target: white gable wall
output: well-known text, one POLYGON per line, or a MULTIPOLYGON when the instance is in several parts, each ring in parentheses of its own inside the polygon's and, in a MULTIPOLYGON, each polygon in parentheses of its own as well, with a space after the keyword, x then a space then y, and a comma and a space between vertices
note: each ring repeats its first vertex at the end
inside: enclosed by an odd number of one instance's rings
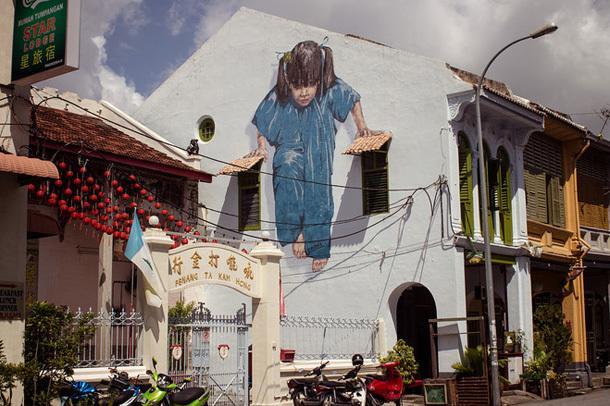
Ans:
MULTIPOLYGON (((197 120, 204 115, 212 116, 216 124, 216 135, 210 143, 200 145, 200 153, 225 161, 231 161, 255 149, 255 128, 250 122, 259 103, 275 83, 278 61, 276 53, 288 51, 297 43, 304 40, 322 41, 325 36, 329 37, 327 45, 333 49, 336 74, 360 93, 365 118, 370 129, 390 130, 394 135, 389 154, 390 189, 424 187, 455 168, 447 168, 447 94, 466 90, 470 87, 455 79, 442 62, 242 8, 230 21, 148 98, 136 114, 139 120, 177 144, 186 147, 190 139, 196 138, 197 120)), ((465 317, 464 269, 462 252, 451 246, 451 240, 441 238, 441 219, 448 225, 447 200, 436 210, 432 222, 430 203, 425 193, 417 192, 411 209, 406 209, 364 232, 348 238, 333 241, 330 262, 323 273, 311 274, 311 260, 294 259, 290 246, 284 248, 285 258, 282 262, 283 283, 288 313, 342 317, 385 318, 387 326, 388 345, 395 341, 395 305, 404 288, 413 283, 420 283, 429 289, 435 299, 438 317, 465 317)), ((353 141, 356 130, 351 115, 344 124, 337 123, 333 184, 361 187, 360 158, 340 154, 353 141)), ((211 209, 237 214, 237 178, 220 176, 200 191, 200 201, 211 209)), ((362 215, 361 191, 333 187, 335 211, 334 222, 362 215)), ((231 313, 243 299, 222 289, 210 287, 207 294, 198 294, 213 311, 224 306, 231 313)), ((450 371, 450 364, 458 360, 457 349, 466 345, 453 339, 440 339, 441 371, 450 371)), ((372 225, 387 216, 383 213, 333 227, 332 236, 349 234, 372 225)), ((262 175, 262 218, 273 221, 274 213, 271 175, 262 175)), ((209 222, 236 229, 237 219, 208 210, 209 222)), ((202 170, 216 173, 225 165, 203 158, 202 170)), ((408 196, 411 192, 390 192, 390 203, 408 196)), ((263 164, 263 171, 272 172, 271 159, 263 164)), ((434 199, 435 191, 432 187, 429 198, 434 199)), ((273 227, 263 223, 262 228, 273 227)))

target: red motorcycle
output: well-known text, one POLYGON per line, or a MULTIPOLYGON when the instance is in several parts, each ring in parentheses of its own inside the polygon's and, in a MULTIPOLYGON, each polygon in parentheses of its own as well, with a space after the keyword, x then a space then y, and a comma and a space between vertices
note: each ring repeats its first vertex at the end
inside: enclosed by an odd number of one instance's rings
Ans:
POLYGON ((399 406, 403 389, 403 379, 398 370, 396 369, 400 362, 389 362, 379 365, 383 370, 382 374, 370 375, 366 375, 364 379, 366 383, 367 393, 366 406, 380 406, 385 403, 392 402, 399 406))

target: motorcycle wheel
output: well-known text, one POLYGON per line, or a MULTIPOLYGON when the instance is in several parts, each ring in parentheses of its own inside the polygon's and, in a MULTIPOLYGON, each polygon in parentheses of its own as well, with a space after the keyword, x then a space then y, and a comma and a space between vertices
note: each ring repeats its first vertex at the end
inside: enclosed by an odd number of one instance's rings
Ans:
POLYGON ((296 406, 304 406, 304 401, 306 398, 306 396, 304 392, 303 391, 299 391, 293 395, 293 405, 296 406))

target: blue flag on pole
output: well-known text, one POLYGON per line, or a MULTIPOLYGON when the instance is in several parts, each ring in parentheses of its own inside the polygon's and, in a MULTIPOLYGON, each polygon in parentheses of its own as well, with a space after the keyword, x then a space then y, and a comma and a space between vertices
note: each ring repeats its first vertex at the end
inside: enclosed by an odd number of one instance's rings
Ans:
POLYGON ((153 261, 152 256, 147 243, 143 240, 143 235, 139 220, 135 209, 134 208, 133 224, 132 222, 129 238, 126 245, 125 252, 125 256, 138 267, 146 280, 152 291, 147 290, 145 293, 148 304, 156 307, 160 306, 161 302, 158 296, 162 291, 163 287, 153 261))

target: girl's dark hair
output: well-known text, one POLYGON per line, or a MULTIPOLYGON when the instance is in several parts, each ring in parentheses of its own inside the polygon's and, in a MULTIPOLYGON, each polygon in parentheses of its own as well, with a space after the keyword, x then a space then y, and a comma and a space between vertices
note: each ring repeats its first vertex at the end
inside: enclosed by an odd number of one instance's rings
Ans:
POLYGON ((290 53, 284 54, 280 61, 278 70, 276 92, 278 99, 282 102, 286 102, 290 94, 290 85, 297 87, 318 85, 318 96, 324 93, 335 83, 336 77, 334 72, 333 57, 332 50, 328 47, 319 45, 312 41, 305 41, 297 44, 290 53))

